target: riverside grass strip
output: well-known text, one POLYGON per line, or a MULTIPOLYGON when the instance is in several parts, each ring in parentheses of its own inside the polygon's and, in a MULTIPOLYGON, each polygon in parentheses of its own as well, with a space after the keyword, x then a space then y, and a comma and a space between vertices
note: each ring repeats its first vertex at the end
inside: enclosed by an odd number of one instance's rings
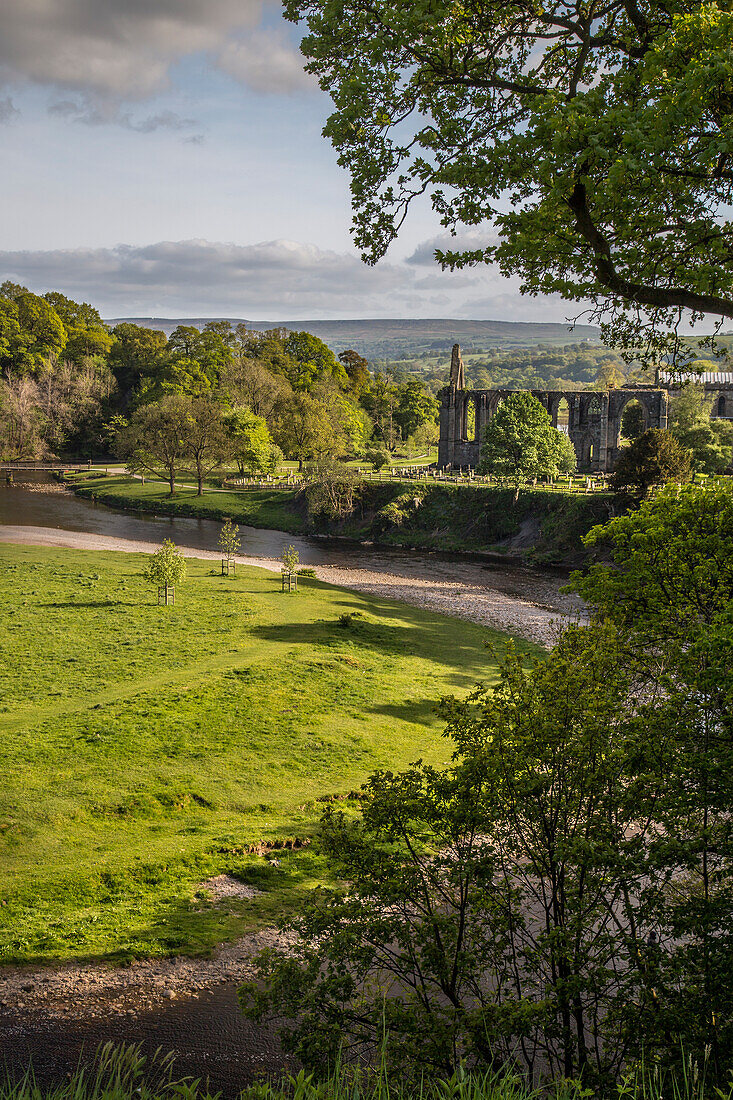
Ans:
POLYGON ((533 538, 521 550, 530 559, 551 564, 577 563, 587 556, 581 539, 593 526, 609 519, 611 494, 569 493, 560 489, 523 489, 515 502, 513 489, 494 486, 417 481, 363 482, 358 509, 353 514, 335 524, 309 520, 304 493, 294 489, 258 488, 227 490, 210 489, 200 498, 194 488, 180 487, 171 499, 164 483, 119 476, 70 483, 79 496, 130 511, 216 520, 230 518, 235 522, 261 528, 273 528, 297 535, 308 533, 337 535, 382 545, 454 552, 512 552, 511 542, 529 523, 534 529, 533 538), (420 503, 406 515, 388 518, 402 500, 417 497, 420 503))
MULTIPOLYGON (((459 1070, 446 1078, 425 1077, 415 1082, 397 1081, 389 1072, 389 1051, 383 1049, 375 1065, 338 1065, 324 1078, 304 1071, 274 1075, 241 1090, 236 1100, 589 1100, 595 1093, 582 1082, 566 1079, 544 1083, 534 1088, 510 1068, 504 1070, 459 1070)), ((73 1072, 53 1083, 38 1083, 31 1065, 23 1076, 0 1078, 0 1100, 221 1100, 221 1093, 212 1093, 204 1080, 178 1076, 175 1055, 159 1050, 151 1057, 145 1055, 141 1046, 106 1043, 73 1072)), ((614 1086, 609 1087, 600 1095, 609 1100, 733 1100, 733 1082, 721 1089, 706 1081, 705 1068, 683 1055, 681 1071, 661 1073, 652 1065, 636 1066, 614 1086)))
MULTIPOLYGON (((158 607, 154 589, 141 578, 146 555, 1 545, 0 594, 7 627, 0 640, 0 961, 141 956, 202 952, 286 914, 325 873, 316 844, 284 854, 279 866, 246 848, 261 841, 313 837, 323 796, 348 793, 376 768, 398 768, 419 757, 440 765, 452 754, 431 708, 442 694, 463 692, 494 676, 495 662, 485 643, 502 648, 508 638, 481 627, 301 577, 298 594, 281 593, 279 575, 242 565, 235 576, 222 577, 217 563, 191 559, 174 607, 158 607), (253 898, 214 902, 196 888, 204 880, 221 872, 236 875, 259 891, 253 898)), ((517 646, 529 655, 537 650, 521 640, 517 646)))

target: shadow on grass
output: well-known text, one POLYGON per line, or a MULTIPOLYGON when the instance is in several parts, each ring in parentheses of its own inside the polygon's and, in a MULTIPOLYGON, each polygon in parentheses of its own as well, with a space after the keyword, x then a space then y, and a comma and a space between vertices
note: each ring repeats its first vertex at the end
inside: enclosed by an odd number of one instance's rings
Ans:
MULTIPOLYGON (((428 725, 433 723, 437 724, 442 721, 436 716, 436 699, 432 697, 418 700, 408 700, 403 703, 373 704, 370 708, 371 713, 384 715, 402 722, 428 725)), ((468 678, 467 687, 472 687, 474 683, 473 678, 468 678)))
POLYGON ((52 602, 40 604, 41 607, 61 609, 59 608, 92 608, 96 609, 123 606, 138 606, 137 602, 107 599, 109 600, 95 601, 72 600, 56 602, 52 602))
MULTIPOLYGON (((177 899, 161 903, 158 918, 125 933, 128 943, 125 947, 74 952, 72 947, 71 959, 80 964, 110 963, 125 964, 137 958, 175 956, 199 956, 208 957, 219 943, 236 938, 239 933, 237 917, 241 917, 246 902, 231 902, 225 906, 204 904, 195 900, 177 899)), ((16 960, 16 964, 32 966, 56 965, 60 962, 55 951, 45 952, 41 949, 32 955, 26 955, 16 960)))
MULTIPOLYGON (((300 623, 296 622, 255 626, 251 631, 252 636, 278 643, 330 648, 346 643, 391 656, 420 658, 456 670, 471 681, 487 677, 496 665, 496 659, 482 643, 482 635, 501 650, 504 637, 495 632, 474 627, 470 629, 470 640, 465 640, 467 632, 461 622, 450 623, 415 621, 407 610, 396 609, 393 604, 378 613, 405 625, 395 625, 354 617, 348 625, 341 625, 337 619, 300 623)), ((527 644, 528 651, 535 648, 527 644)))

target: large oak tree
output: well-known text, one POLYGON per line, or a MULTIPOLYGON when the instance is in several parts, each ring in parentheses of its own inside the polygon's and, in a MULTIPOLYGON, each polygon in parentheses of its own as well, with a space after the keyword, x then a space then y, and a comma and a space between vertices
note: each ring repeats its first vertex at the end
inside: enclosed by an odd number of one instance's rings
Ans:
POLYGON ((371 263, 384 254, 416 196, 428 194, 447 227, 472 230, 472 246, 437 255, 450 266, 496 261, 506 275, 518 275, 529 294, 557 292, 573 301, 591 301, 595 317, 609 324, 615 341, 631 344, 674 327, 684 310, 720 319, 733 317, 733 160, 733 68, 730 61, 733 18, 729 3, 651 0, 427 0, 285 0, 288 17, 309 23, 302 50, 336 107, 325 128, 352 177, 356 241, 371 263))

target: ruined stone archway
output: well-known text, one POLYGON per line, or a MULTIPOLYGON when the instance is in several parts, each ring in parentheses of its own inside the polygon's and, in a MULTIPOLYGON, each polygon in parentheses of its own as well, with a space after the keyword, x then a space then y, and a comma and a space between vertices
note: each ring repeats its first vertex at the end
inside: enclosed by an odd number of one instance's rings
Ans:
MULTIPOLYGON (((560 403, 566 400, 568 410, 567 433, 576 450, 579 470, 587 472, 609 472, 614 469, 619 453, 619 437, 623 410, 630 400, 637 399, 644 409, 647 427, 667 428, 667 392, 662 389, 639 386, 607 391, 561 391, 529 390, 541 403, 557 426, 560 403)), ((439 456, 438 463, 441 467, 477 467, 483 432, 502 400, 515 390, 465 390, 451 384, 441 392, 439 456), (469 440, 467 430, 467 404, 471 400, 475 413, 475 437, 469 440)))

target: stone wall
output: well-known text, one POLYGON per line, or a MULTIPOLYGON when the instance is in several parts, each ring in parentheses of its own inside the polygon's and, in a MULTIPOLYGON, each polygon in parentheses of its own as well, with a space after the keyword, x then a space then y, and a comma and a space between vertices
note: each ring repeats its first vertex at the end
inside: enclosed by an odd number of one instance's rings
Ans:
MULTIPOLYGON (((560 391, 534 390, 530 391, 548 411, 553 423, 557 428, 561 402, 567 402, 567 433, 576 450, 579 470, 586 472, 610 472, 618 459, 622 415, 629 402, 637 400, 644 414, 644 429, 667 427, 668 396, 666 390, 643 386, 629 387, 607 391, 560 391)), ((477 468, 479 461, 480 444, 484 430, 501 402, 514 390, 468 390, 449 385, 441 392, 440 429, 438 466, 477 468)))

